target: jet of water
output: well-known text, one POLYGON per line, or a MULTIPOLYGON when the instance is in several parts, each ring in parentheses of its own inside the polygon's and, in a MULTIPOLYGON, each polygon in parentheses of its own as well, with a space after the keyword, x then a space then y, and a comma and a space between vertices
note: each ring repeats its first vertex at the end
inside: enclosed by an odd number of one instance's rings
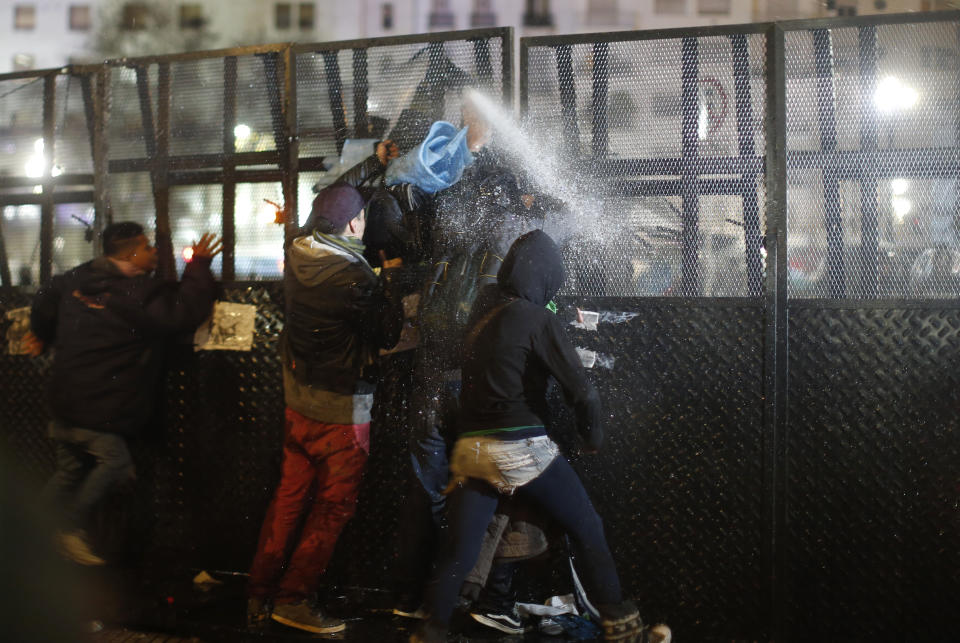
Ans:
POLYGON ((561 244, 576 238, 586 238, 599 243, 609 234, 616 217, 605 216, 605 205, 597 185, 591 185, 582 171, 578 171, 558 155, 560 147, 555 141, 542 140, 530 135, 511 114, 494 100, 474 89, 467 89, 464 99, 470 101, 495 132, 494 145, 508 156, 512 158, 540 191, 563 202, 567 211, 560 213, 551 213, 543 228, 561 244))

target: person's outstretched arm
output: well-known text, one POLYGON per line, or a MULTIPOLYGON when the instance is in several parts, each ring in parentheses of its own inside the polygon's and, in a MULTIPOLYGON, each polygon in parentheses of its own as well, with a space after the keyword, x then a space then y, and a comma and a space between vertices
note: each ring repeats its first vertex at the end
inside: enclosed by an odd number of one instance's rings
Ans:
POLYGON ((217 286, 210 267, 213 258, 222 251, 220 240, 214 235, 206 233, 193 246, 193 257, 186 267, 180 282, 164 283, 157 286, 139 306, 134 299, 123 297, 112 297, 106 300, 106 306, 129 321, 133 325, 150 334, 169 334, 193 330, 209 317, 217 292, 217 286))
POLYGON ((543 329, 534 338, 533 348, 536 354, 544 363, 563 389, 566 399, 574 408, 578 430, 591 451, 598 449, 602 442, 603 436, 601 403, 598 393, 590 381, 575 349, 565 332, 560 322, 554 315, 550 315, 543 329))

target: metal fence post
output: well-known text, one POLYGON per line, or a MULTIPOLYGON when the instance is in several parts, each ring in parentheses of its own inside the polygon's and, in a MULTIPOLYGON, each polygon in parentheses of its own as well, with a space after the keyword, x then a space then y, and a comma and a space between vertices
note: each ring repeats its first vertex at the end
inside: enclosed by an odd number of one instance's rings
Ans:
POLYGON ((224 158, 223 165, 222 207, 222 280, 231 281, 235 279, 235 259, 236 233, 235 216, 236 194, 236 166, 235 131, 237 116, 237 56, 226 56, 224 60, 223 109, 223 119, 222 138, 224 158))
POLYGON ((764 537, 762 543, 762 559, 766 571, 765 588, 768 639, 780 640, 784 633, 784 552, 786 479, 785 467, 788 335, 787 317, 786 120, 785 38, 782 27, 773 24, 767 32, 766 67, 766 191, 767 233, 766 237, 767 263, 765 305, 766 310, 764 376, 763 498, 764 537))
POLYGON ((298 210, 299 154, 299 133, 297 115, 297 91, 296 56, 291 47, 287 47, 283 52, 284 98, 283 103, 285 142, 285 157, 281 159, 283 166, 283 179, 282 186, 286 216, 285 233, 285 242, 290 242, 299 227, 298 210))
POLYGON ((40 235, 40 282, 43 286, 48 284, 52 278, 54 209, 54 193, 55 187, 52 180, 52 174, 55 139, 55 129, 56 75, 50 73, 44 77, 43 110, 43 168, 40 235))

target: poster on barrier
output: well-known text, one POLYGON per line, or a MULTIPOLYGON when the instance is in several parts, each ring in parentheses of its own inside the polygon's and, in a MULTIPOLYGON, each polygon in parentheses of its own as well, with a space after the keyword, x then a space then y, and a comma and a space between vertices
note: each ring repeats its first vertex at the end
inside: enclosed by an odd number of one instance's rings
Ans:
POLYGON ((30 307, 22 307, 7 311, 5 317, 9 321, 9 325, 6 331, 6 337, 8 350, 8 354, 13 355, 25 355, 29 354, 24 343, 24 339, 30 328, 30 307))
POLYGON ((223 302, 217 301, 211 317, 197 329, 194 338, 195 350, 227 350, 248 351, 252 350, 256 312, 256 306, 252 305, 223 302))

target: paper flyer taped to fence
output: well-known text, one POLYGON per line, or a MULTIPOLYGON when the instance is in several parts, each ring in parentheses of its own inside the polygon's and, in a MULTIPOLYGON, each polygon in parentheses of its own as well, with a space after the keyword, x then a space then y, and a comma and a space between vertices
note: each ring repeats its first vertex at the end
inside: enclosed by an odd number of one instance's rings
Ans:
POLYGON ((6 331, 6 337, 8 348, 8 354, 13 355, 24 355, 29 354, 24 344, 24 338, 30 329, 30 307, 23 307, 10 310, 6 312, 6 319, 11 322, 6 331))
POLYGON ((197 329, 194 339, 195 350, 224 350, 251 351, 253 343, 256 313, 256 306, 252 305, 223 302, 216 302, 211 317, 197 329))

